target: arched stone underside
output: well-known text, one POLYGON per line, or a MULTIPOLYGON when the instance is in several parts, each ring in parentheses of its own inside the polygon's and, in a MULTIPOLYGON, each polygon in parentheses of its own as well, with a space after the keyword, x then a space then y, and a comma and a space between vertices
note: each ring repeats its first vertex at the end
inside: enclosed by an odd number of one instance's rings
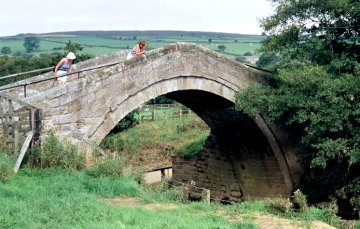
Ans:
MULTIPOLYGON (((29 96, 24 100, 42 108, 43 114, 43 133, 51 129, 59 136, 72 138, 75 142, 83 139, 98 143, 108 134, 123 117, 147 101, 161 95, 166 95, 186 105, 199 115, 211 128, 211 135, 206 143, 204 151, 195 164, 199 170, 197 176, 195 172, 191 178, 214 191, 211 195, 221 198, 260 197, 271 196, 279 193, 286 195, 290 193, 293 187, 299 180, 301 168, 297 158, 297 145, 289 142, 288 133, 275 126, 269 127, 260 116, 254 119, 250 118, 244 114, 233 109, 235 100, 234 93, 253 84, 268 84, 264 73, 231 60, 204 48, 190 44, 177 43, 149 52, 146 57, 135 58, 113 66, 90 71, 83 77, 55 87, 49 82, 28 87, 29 96), (221 166, 215 167, 211 165, 214 158, 219 160, 221 166), (219 178, 210 175, 222 173, 219 178), (200 175, 206 171, 207 177, 200 175), (216 190, 212 187, 217 182, 216 190), (206 164, 206 157, 210 163, 206 164)), ((15 94, 21 93, 15 89, 8 92, 15 94)))
POLYGON ((188 166, 184 166, 183 160, 176 159, 173 166, 174 179, 184 182, 195 181, 198 186, 210 189, 212 198, 224 200, 237 200, 241 198, 251 198, 270 197, 280 194, 287 197, 291 191, 294 181, 291 174, 288 163, 280 147, 276 142, 272 142, 274 137, 270 132, 264 131, 264 127, 259 127, 259 123, 245 114, 234 109, 234 103, 219 96, 203 91, 189 90, 191 91, 178 91, 167 94, 166 96, 179 102, 190 108, 210 126, 211 130, 210 134, 201 153, 194 158, 185 160, 188 166))

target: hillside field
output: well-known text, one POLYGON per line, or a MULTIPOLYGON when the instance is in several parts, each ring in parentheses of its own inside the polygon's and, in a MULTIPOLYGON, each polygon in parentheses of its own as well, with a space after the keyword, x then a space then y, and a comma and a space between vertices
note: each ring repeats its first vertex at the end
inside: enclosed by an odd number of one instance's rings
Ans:
POLYGON ((85 32, 70 32, 58 33, 36 34, 21 34, 16 36, 6 37, 0 37, 0 48, 7 46, 11 48, 11 52, 18 55, 25 53, 25 49, 23 45, 25 36, 37 36, 40 40, 40 49, 33 53, 36 54, 58 52, 62 52, 65 45, 68 41, 81 44, 84 48, 81 53, 91 54, 96 56, 110 53, 118 50, 131 49, 139 39, 144 39, 148 42, 147 49, 153 49, 164 46, 171 43, 180 42, 192 42, 206 47, 215 51, 219 51, 218 46, 225 45, 225 55, 234 58, 238 55, 242 55, 246 52, 250 52, 254 55, 260 46, 260 41, 265 37, 258 35, 228 34, 224 33, 195 32, 175 31, 87 31, 85 32))

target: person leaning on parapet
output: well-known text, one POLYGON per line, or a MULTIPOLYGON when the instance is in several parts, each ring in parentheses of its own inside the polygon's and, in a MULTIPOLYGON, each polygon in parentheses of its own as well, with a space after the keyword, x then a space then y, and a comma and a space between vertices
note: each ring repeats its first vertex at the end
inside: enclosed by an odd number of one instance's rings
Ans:
MULTIPOLYGON (((72 62, 76 57, 74 53, 73 52, 69 52, 66 57, 61 59, 56 66, 54 70, 54 76, 60 76, 69 73, 71 68, 72 62)), ((63 84, 67 81, 67 76, 62 76, 64 77, 58 77, 57 80, 59 80, 60 83, 63 84)))
POLYGON ((145 40, 142 40, 138 42, 128 54, 127 57, 127 59, 129 59, 137 56, 144 55, 145 40))

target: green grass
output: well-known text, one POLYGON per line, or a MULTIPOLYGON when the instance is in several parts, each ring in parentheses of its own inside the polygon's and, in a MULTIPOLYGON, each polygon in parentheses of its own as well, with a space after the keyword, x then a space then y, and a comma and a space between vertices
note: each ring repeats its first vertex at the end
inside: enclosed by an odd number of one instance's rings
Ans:
MULTIPOLYGON (((66 171, 62 169, 54 169, 36 170, 25 168, 20 171, 16 177, 6 183, 0 183, 0 228, 225 228, 258 228, 253 221, 257 215, 268 215, 274 218, 278 216, 269 213, 269 201, 243 202, 231 205, 224 205, 213 203, 197 202, 186 204, 176 201, 181 193, 181 190, 169 190, 161 192, 155 188, 151 192, 147 187, 146 192, 129 176, 111 177, 91 177, 84 171, 66 171), (135 197, 140 201, 140 205, 111 205, 101 200, 105 198, 124 197, 135 197), (155 206, 147 208, 145 206, 155 206)), ((313 220, 329 221, 326 211, 310 207, 306 213, 295 213, 279 214, 283 217, 290 219, 294 225, 310 227, 313 220)), ((338 226, 337 221, 333 218, 332 224, 338 226)), ((354 223, 359 229, 359 222, 354 223)))
POLYGON ((0 152, 0 182, 4 182, 3 183, 7 182, 13 177, 14 173, 13 169, 16 161, 16 157, 7 155, 0 152))
MULTIPOLYGON (((186 115, 184 115, 180 118, 166 118, 153 121, 146 121, 141 123, 133 128, 124 131, 114 135, 108 136, 108 138, 112 138, 112 142, 121 144, 122 154, 134 155, 138 152, 141 152, 148 149, 163 148, 161 145, 167 145, 174 149, 172 154, 175 154, 176 148, 200 138, 202 139, 206 138, 209 132, 209 129, 203 121, 193 113, 186 115)), ((113 150, 119 147, 113 146, 113 150)))
POLYGON ((158 209, 148 210, 141 207, 125 206, 112 206, 101 201, 101 197, 125 196, 135 196, 140 198, 145 195, 144 193, 131 178, 127 177, 109 178, 111 177, 93 178, 89 177, 83 172, 68 172, 59 169, 49 170, 35 170, 23 169, 16 177, 6 184, 0 184, 0 228, 239 228, 239 224, 245 228, 257 228, 250 222, 239 222, 232 223, 211 211, 211 207, 192 205, 180 205, 174 209, 158 209), (206 214, 199 214, 200 210, 206 214))

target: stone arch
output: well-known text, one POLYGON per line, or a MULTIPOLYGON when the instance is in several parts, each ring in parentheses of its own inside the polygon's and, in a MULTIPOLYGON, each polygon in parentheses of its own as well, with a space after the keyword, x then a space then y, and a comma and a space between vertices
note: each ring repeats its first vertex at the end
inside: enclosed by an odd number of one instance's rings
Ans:
MULTIPOLYGON (((224 193, 214 193, 218 198, 237 199, 240 195, 241 197, 250 196, 255 197, 271 196, 278 194, 289 195, 292 190, 295 181, 289 164, 283 150, 270 127, 266 125, 263 118, 259 116, 253 119, 240 112, 231 109, 230 114, 234 119, 230 126, 240 122, 246 122, 238 127, 244 128, 258 138, 262 138, 261 143, 265 145, 262 150, 267 151, 261 154, 267 158, 256 157, 250 160, 242 155, 237 155, 232 152, 232 155, 227 155, 222 152, 218 152, 227 162, 231 161, 231 165, 233 169, 233 176, 232 181, 227 184, 221 183, 218 188, 225 187, 224 193), (245 171, 250 169, 254 170, 249 172, 252 175, 250 180, 246 178, 245 171), (264 174, 260 174, 256 177, 256 170, 264 169, 264 174), (236 184, 241 184, 238 188, 234 188, 236 184), (263 185, 253 185, 257 182, 263 185), (260 190, 255 190, 260 186, 260 190)), ((204 77, 192 76, 174 76, 157 82, 140 89, 129 96, 125 99, 118 98, 115 102, 117 105, 108 113, 103 122, 88 138, 93 140, 100 141, 108 134, 123 117, 130 112, 149 100, 161 95, 167 95, 189 107, 197 113, 212 129, 209 144, 218 144, 221 150, 217 149, 215 151, 224 151, 225 142, 233 148, 227 147, 226 151, 244 151, 244 146, 232 145, 231 141, 225 141, 217 129, 222 125, 211 120, 215 117, 204 113, 201 109, 197 109, 198 104, 189 105, 184 97, 177 97, 175 93, 189 94, 190 91, 210 95, 210 101, 214 102, 216 98, 220 98, 215 106, 210 108, 223 113, 229 108, 234 107, 235 99, 234 95, 235 91, 232 87, 215 80, 204 77)), ((226 130, 230 132, 228 136, 237 135, 239 132, 226 130)), ((256 150, 255 144, 246 146, 252 150, 256 150)), ((197 180, 204 187, 210 186, 197 180)), ((191 179, 196 180, 197 175, 194 175, 191 179)), ((192 173, 196 174, 195 169, 192 173)), ((209 108, 204 106, 205 110, 209 108)), ((237 143, 237 140, 231 139, 237 143)))
POLYGON ((187 76, 188 77, 178 76, 158 82, 141 89, 135 93, 129 95, 126 99, 122 100, 120 97, 118 101, 115 101, 116 107, 112 108, 112 112, 108 113, 103 122, 96 130, 86 137, 97 142, 99 142, 114 128, 117 123, 129 113, 151 99, 155 98, 158 96, 167 94, 175 91, 192 90, 206 91, 224 98, 235 103, 234 98, 235 91, 229 87, 218 82, 201 77, 187 76), (211 88, 211 91, 208 89, 211 88))
MULTIPOLYGON (((243 155, 239 158, 240 164, 233 164, 234 170, 240 168, 241 179, 243 196, 269 196, 276 193, 289 194, 301 175, 301 167, 297 157, 297 144, 289 140, 289 134, 280 127, 267 125, 261 115, 253 119, 241 113, 227 108, 233 106, 235 100, 234 96, 235 92, 254 84, 261 84, 266 85, 268 81, 268 74, 229 59, 207 49, 191 44, 178 43, 148 52, 146 57, 135 58, 102 68, 89 71, 81 78, 56 87, 52 87, 52 82, 48 81, 30 86, 28 96, 25 100, 43 109, 43 131, 52 128, 58 136, 70 137, 75 141, 80 136, 98 143, 105 137, 124 116, 145 102, 160 95, 166 94, 174 97, 184 103, 191 101, 193 108, 212 128, 212 137, 214 145, 220 143, 216 148, 206 147, 210 150, 204 153, 210 157, 215 155, 222 157, 221 152, 247 152, 247 149, 262 151, 255 161, 251 156, 257 154, 236 154, 243 155), (194 92, 194 96, 204 96, 218 102, 218 107, 205 106, 203 110, 197 109, 197 102, 185 97, 194 92), (226 113, 229 123, 224 119, 217 124, 214 120, 222 118, 215 113, 206 113, 212 109, 226 113), (256 194, 256 184, 245 181, 248 176, 255 178, 255 182, 262 183, 261 190, 256 194), (226 139, 221 136, 228 131, 238 139, 231 138, 226 139), (256 171, 264 169, 266 176, 256 176, 256 171), (229 147, 222 147, 221 143, 229 143, 229 147), (251 139, 253 133, 259 144, 251 139), (250 135, 246 133, 234 129, 247 130, 250 135), (235 128, 231 129, 236 123, 241 123, 235 128), (221 124, 226 124, 227 128, 221 128, 221 124), (241 146, 241 141, 246 147, 241 146)), ((8 94, 18 95, 21 93, 19 88, 9 89, 8 94)), ((231 193, 230 184, 225 195, 231 193)), ((201 164, 202 157, 196 162, 201 164)))

